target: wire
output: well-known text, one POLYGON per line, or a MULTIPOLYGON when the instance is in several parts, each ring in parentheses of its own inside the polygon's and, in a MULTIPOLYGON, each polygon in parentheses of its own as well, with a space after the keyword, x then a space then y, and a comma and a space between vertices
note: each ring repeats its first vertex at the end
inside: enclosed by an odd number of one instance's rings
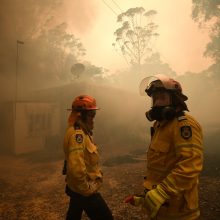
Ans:
POLYGON ((112 1, 118 8, 121 12, 123 12, 119 5, 113 0, 112 1))
POLYGON ((117 16, 119 15, 107 4, 104 0, 103 0, 102 0, 105 5, 117 16))
MULTIPOLYGON (((111 8, 113 7, 111 7, 103 0, 102 0, 105 5, 117 16, 119 15, 111 8)), ((126 62, 127 65, 129 65, 129 63, 125 55, 124 55, 120 53, 115 49, 117 53, 123 57, 126 62)), ((118 4, 113 0, 112 1, 117 7, 120 11, 122 14, 122 10, 118 4)))

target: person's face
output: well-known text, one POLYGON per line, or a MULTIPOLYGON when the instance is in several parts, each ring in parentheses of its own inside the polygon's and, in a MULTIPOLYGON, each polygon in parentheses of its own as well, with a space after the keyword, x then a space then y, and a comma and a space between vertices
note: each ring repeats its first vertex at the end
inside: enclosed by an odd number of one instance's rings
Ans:
POLYGON ((89 110, 86 115, 86 122, 85 120, 86 126, 87 126, 89 130, 93 130, 94 126, 94 119, 96 114, 96 110, 89 110))
POLYGON ((166 106, 171 104, 171 98, 170 94, 166 91, 157 91, 153 93, 152 96, 152 107, 161 106, 166 106))

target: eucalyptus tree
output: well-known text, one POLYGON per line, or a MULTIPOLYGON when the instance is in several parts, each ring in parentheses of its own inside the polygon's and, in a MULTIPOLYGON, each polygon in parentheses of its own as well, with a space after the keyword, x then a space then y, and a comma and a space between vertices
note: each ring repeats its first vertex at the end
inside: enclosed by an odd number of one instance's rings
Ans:
POLYGON ((208 30, 210 34, 210 42, 207 44, 206 49, 204 53, 205 56, 208 56, 212 58, 214 62, 214 64, 211 69, 217 72, 219 72, 220 68, 220 0, 192 0, 193 8, 192 13, 192 17, 194 21, 198 22, 198 23, 201 29, 202 28, 208 29, 208 30))
POLYGON ((78 38, 73 34, 66 31, 67 27, 67 23, 62 23, 42 33, 41 37, 45 42, 48 48, 47 51, 48 59, 54 62, 53 68, 54 68, 58 77, 63 78, 63 75, 70 71, 71 65, 72 65, 78 60, 79 60, 85 55, 86 51, 81 42, 79 38, 78 38))
POLYGON ((134 7, 136 8, 131 8, 124 12, 118 15, 117 21, 121 26, 113 33, 116 37, 115 41, 112 45, 115 47, 116 51, 120 52, 126 61, 127 63, 136 64, 140 66, 144 60, 151 56, 153 52, 153 43, 155 39, 158 35, 157 31, 156 33, 157 25, 153 21, 153 17, 157 12, 154 10, 145 11, 144 7, 134 7))

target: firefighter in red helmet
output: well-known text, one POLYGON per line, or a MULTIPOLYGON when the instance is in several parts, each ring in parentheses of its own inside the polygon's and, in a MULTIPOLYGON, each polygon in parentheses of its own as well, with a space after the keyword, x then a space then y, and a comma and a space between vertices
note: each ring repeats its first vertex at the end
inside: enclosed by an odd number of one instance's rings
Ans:
POLYGON ((203 138, 201 126, 194 118, 185 112, 188 108, 185 102, 188 98, 182 92, 182 88, 179 82, 163 75, 158 75, 152 79, 148 77, 142 80, 140 87, 141 94, 145 93, 152 99, 152 105, 149 111, 146 112, 147 119, 154 122, 151 128, 151 139, 147 154, 147 166, 146 177, 144 183, 144 192, 142 196, 131 195, 126 198, 124 202, 137 206, 141 206, 147 213, 148 219, 167 220, 194 220, 199 218, 200 213, 198 199, 198 189, 199 175, 202 169, 203 161, 203 138))
POLYGON ((94 125, 94 120, 97 110, 99 109, 96 104, 96 100, 92 97, 87 95, 80 95, 73 100, 70 116, 68 120, 68 127, 65 134, 64 141, 65 165, 62 173, 66 175, 66 194, 70 197, 69 210, 68 208, 66 219, 69 220, 81 220, 82 212, 85 211, 88 217, 92 220, 113 220, 112 214, 105 201, 98 191, 102 185, 103 180, 103 176, 99 162, 99 157, 98 148, 93 141, 92 132, 94 125))

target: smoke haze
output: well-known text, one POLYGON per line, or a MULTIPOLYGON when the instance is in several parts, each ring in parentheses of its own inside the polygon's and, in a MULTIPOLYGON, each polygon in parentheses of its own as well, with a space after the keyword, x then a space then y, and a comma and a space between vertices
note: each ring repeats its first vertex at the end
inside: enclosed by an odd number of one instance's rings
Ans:
MULTIPOLYGON (((202 57, 202 50, 205 46, 207 41, 207 33, 197 40, 198 33, 195 29, 195 25, 191 23, 189 15, 185 21, 183 15, 179 16, 179 23, 175 25, 175 20, 172 16, 177 17, 179 10, 174 11, 170 4, 164 8, 162 3, 156 7, 157 3, 150 2, 143 5, 158 11, 162 16, 156 19, 160 28, 158 32, 162 32, 163 41, 158 42, 163 55, 168 42, 170 46, 170 57, 176 58, 171 62, 166 63, 162 56, 155 57, 150 64, 142 65, 142 74, 138 74, 138 70, 131 67, 121 68, 112 75, 102 74, 108 72, 103 65, 102 59, 106 59, 112 69, 116 69, 113 61, 117 55, 111 57, 101 48, 104 41, 104 46, 111 45, 111 37, 107 29, 114 29, 116 25, 115 18, 106 6, 98 1, 73 1, 69 0, 63 1, 59 0, 53 1, 37 1, 30 0, 22 1, 2 0, 0 4, 0 53, 1 57, 0 67, 1 90, 0 95, 1 101, 11 101, 15 99, 16 72, 17 72, 18 94, 19 101, 32 101, 37 100, 54 101, 55 97, 47 95, 48 88, 55 93, 66 86, 71 88, 61 97, 66 100, 65 105, 70 104, 74 96, 80 93, 88 93, 95 96, 103 109, 97 121, 98 126, 105 126, 103 130, 97 129, 97 135, 101 132, 109 138, 108 142, 110 146, 117 139, 117 144, 135 146, 135 139, 144 145, 144 135, 150 125, 144 118, 144 112, 150 108, 150 101, 138 95, 138 85, 143 77, 157 73, 165 73, 179 80, 183 85, 183 90, 189 98, 188 105, 191 112, 202 124, 206 134, 218 133, 220 121, 217 116, 220 110, 218 102, 219 84, 219 79, 212 76, 205 71, 197 74, 189 72, 181 75, 176 72, 172 63, 176 64, 182 60, 179 68, 193 70, 191 64, 195 61, 191 60, 198 55, 202 57), (85 72, 77 80, 71 73, 71 66, 80 61, 86 65, 85 72), (82 56, 84 43, 90 47, 85 47, 86 53, 95 55, 99 53, 95 60, 100 60, 98 65, 91 64, 92 60, 86 60, 89 56, 82 56), (197 45, 189 53, 187 44, 192 44, 191 40, 197 41, 197 45), (176 50, 169 42, 180 41, 181 49, 176 50), (111 21, 114 25, 110 27, 105 21, 111 21), (179 32, 174 30, 178 25, 182 28, 179 32), (92 89, 75 89, 86 86, 92 89), (166 24, 162 22, 163 17, 167 17, 166 24), (104 19, 108 16, 108 20, 102 20, 103 12, 105 14, 104 19), (128 140, 129 132, 134 140, 128 140), (68 51, 67 45, 71 45, 72 49, 68 51), (17 40, 25 42, 21 45, 17 40), (106 30, 109 36, 104 36, 106 30), (96 45, 92 50, 90 45, 96 45), (40 91, 41 96, 36 95, 40 91), (45 92, 46 98, 42 96, 45 92), (184 30, 189 34, 185 35, 184 30), (171 22, 171 26, 166 26, 171 22)), ((119 1, 120 6, 125 10, 133 6, 133 1, 119 1)), ((200 68, 205 68, 210 62, 205 64, 197 60, 193 63, 200 68)), ((184 12, 189 11, 190 4, 181 3, 178 8, 182 7, 184 12)), ((66 115, 62 115, 62 123, 66 124, 66 115)), ((104 137, 99 140, 104 144, 104 137)), ((64 104, 59 98, 57 101, 64 104)), ((138 1, 139 5, 144 2, 138 1)))
POLYGON ((0 173, 1 200, 0 211, 3 219, 51 219, 55 220, 64 219, 69 198, 64 194, 65 176, 61 175, 64 156, 63 149, 63 139, 65 132, 72 102, 75 97, 81 94, 86 94, 95 97, 100 110, 97 111, 94 127, 94 139, 99 149, 104 172, 104 194, 117 219, 140 219, 139 210, 132 207, 128 209, 122 202, 127 194, 143 193, 142 185, 145 168, 146 153, 150 140, 150 128, 153 124, 146 119, 145 114, 151 107, 151 99, 147 96, 139 96, 139 84, 144 77, 150 76, 160 73, 170 76, 181 83, 184 95, 188 96, 187 104, 191 115, 197 119, 202 126, 204 134, 204 142, 205 162, 201 185, 201 212, 203 216, 201 220, 214 219, 219 213, 219 199, 220 167, 219 163, 220 123, 219 113, 220 109, 219 99, 220 87, 219 64, 214 64, 212 60, 202 55, 210 39, 208 31, 199 29, 191 18, 192 1, 156 0, 149 1, 143 0, 124 0, 110 1, 92 0, 0 0, 0 161, 0 173), (154 10, 158 12, 154 22, 158 25, 159 38, 152 48, 155 52, 151 57, 147 58, 141 66, 127 64, 123 59, 113 48, 114 32, 118 27, 116 20, 116 15, 107 5, 119 13, 133 7, 143 6, 146 10, 154 10), (107 167, 105 161, 117 161, 111 167, 107 167), (113 3, 117 2, 121 9, 113 3), (204 213, 209 214, 210 219, 204 213))

